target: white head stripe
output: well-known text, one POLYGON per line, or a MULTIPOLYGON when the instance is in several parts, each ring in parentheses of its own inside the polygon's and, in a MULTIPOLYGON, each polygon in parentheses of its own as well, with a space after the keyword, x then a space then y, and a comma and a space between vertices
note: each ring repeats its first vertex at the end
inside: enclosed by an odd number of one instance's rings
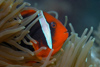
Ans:
MULTIPOLYGON (((40 24, 44 35, 46 39, 48 45, 51 50, 52 48, 52 39, 51 34, 50 27, 45 18, 43 14, 43 13, 42 9, 38 15, 43 17, 39 19, 40 24)), ((41 34, 41 33, 40 32, 40 34, 41 34)))

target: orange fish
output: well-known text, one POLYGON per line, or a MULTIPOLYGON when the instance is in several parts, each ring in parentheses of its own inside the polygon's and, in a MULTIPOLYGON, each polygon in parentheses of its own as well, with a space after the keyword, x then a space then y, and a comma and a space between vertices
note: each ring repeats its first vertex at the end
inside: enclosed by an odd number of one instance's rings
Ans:
MULTIPOLYGON (((55 49, 54 50, 52 54, 53 55, 59 51, 67 38, 68 38, 68 34, 67 30, 60 21, 55 18, 49 14, 45 12, 43 12, 44 17, 49 25, 50 26, 50 30, 52 42, 52 48, 49 47, 45 36, 44 37, 43 29, 42 31, 41 26, 39 22, 41 21, 39 21, 31 28, 30 32, 30 36, 37 41, 37 44, 36 44, 31 41, 33 44, 33 46, 34 50, 38 50, 40 47, 44 47, 43 46, 47 48, 46 50, 42 50, 41 52, 37 54, 37 57, 47 57, 51 49, 55 49)), ((21 12, 21 14, 23 17, 24 18, 25 18, 37 12, 34 10, 25 10, 21 12)))

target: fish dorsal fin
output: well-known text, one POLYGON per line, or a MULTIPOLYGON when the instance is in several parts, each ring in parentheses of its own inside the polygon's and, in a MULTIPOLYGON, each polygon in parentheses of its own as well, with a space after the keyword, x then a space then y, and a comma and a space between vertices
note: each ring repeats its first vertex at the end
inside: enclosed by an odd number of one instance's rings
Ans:
MULTIPOLYGON (((41 26, 42 31, 46 39, 47 44, 51 50, 52 48, 52 39, 51 34, 50 27, 47 21, 46 20, 42 10, 40 10, 40 14, 39 12, 38 16, 42 16, 43 17, 39 19, 39 22, 41 26)), ((40 34, 41 34, 41 33, 40 32, 40 34)))

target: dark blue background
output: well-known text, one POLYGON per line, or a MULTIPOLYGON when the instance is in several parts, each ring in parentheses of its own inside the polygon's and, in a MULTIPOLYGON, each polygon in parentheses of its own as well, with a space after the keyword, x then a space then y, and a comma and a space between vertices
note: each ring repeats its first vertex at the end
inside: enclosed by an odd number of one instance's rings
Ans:
MULTIPOLYGON (((31 3, 32 6, 37 8, 38 9, 42 10, 48 12, 46 11, 51 11, 53 10, 58 12, 59 16, 59 20, 63 23, 64 23, 64 19, 67 14, 68 18, 68 23, 72 23, 72 25, 73 25, 76 32, 80 34, 78 35, 81 35, 85 28, 89 28, 89 30, 92 25, 94 27, 94 31, 95 29, 96 31, 100 21, 100 0, 24 0, 27 2, 31 3)), ((68 30, 70 31, 70 29, 68 25, 67 26, 68 30)))

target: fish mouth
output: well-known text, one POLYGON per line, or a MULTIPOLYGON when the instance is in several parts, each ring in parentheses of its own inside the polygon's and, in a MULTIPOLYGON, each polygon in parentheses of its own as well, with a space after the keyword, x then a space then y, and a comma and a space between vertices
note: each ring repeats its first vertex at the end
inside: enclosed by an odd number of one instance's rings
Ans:
POLYGON ((65 31, 64 34, 68 33, 69 32, 65 31))

